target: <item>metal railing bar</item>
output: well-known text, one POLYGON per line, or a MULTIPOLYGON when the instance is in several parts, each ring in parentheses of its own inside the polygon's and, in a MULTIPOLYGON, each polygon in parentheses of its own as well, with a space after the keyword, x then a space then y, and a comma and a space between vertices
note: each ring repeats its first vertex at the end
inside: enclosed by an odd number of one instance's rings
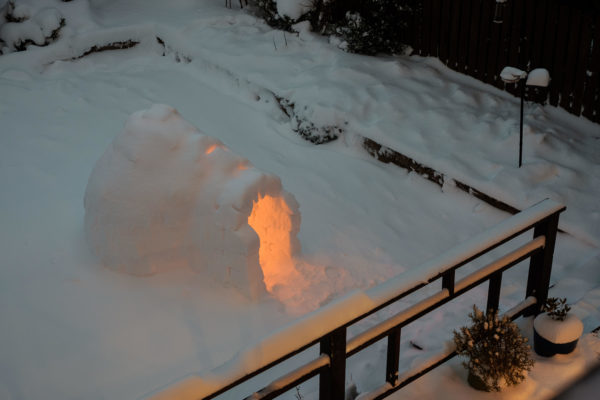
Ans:
POLYGON ((477 271, 459 280, 454 286, 454 294, 450 295, 448 290, 444 290, 434 295, 429 297, 367 330, 357 335, 348 341, 347 350, 348 357, 358 352, 376 341, 380 340, 396 327, 405 325, 410 322, 410 319, 418 314, 425 312, 424 304, 432 305, 436 308, 441 305, 454 298, 459 296, 474 287, 490 279, 490 276, 495 272, 504 270, 528 258, 535 252, 542 248, 545 241, 543 235, 529 242, 510 253, 489 264, 477 271), (435 298, 436 304, 431 303, 435 298))
MULTIPOLYGON (((427 282, 420 282, 405 290, 403 292, 355 318, 344 325, 347 327, 402 299, 418 290, 443 277, 444 273, 450 270, 454 270, 460 267, 518 236, 525 232, 530 230, 539 223, 539 220, 529 224, 518 230, 513 230, 512 234, 500 240, 496 240, 487 248, 456 264, 450 266, 429 279, 427 282)), ((274 361, 268 365, 242 378, 216 393, 206 398, 206 400, 211 399, 237 385, 267 370, 318 343, 318 339, 283 357, 274 361)), ((552 209, 553 212, 544 211, 544 219, 550 216, 563 211, 566 208, 550 200, 544 200, 531 208, 537 208, 552 209)), ((507 222, 513 220, 520 215, 518 214, 500 224, 495 228, 500 230, 505 229, 503 225, 509 225, 507 222)), ((368 346, 367 343, 354 350, 348 357, 368 346)), ((486 235, 485 232, 467 242, 474 242, 486 235)), ((455 285, 455 292, 452 297, 459 295, 459 290, 455 285)), ((371 340, 369 344, 382 339, 384 335, 376 339, 371 340)), ((468 286, 476 286, 477 284, 468 286)), ((464 292, 464 288, 460 293, 464 292)))
POLYGON ((537 298, 534 296, 530 296, 502 314, 506 316, 513 320, 517 318, 523 314, 527 309, 537 303, 537 298))
MULTIPOLYGON (((454 298, 459 296, 489 279, 489 275, 481 277, 479 270, 456 282, 454 295, 450 296, 448 290, 443 290, 437 294, 429 297, 411 307, 349 340, 346 347, 347 357, 354 355, 365 348, 387 336, 396 326, 387 325, 388 329, 382 331, 383 325, 390 322, 393 319, 399 321, 397 325, 405 325, 411 322, 414 317, 421 312, 426 313, 432 310, 454 298), (418 311, 416 307, 421 306, 425 303, 431 301, 433 297, 439 296, 438 303, 431 306, 431 310, 423 311, 422 309, 418 311), (371 331, 379 327, 377 335, 368 335, 371 331), (402 321, 398 317, 403 314, 406 315, 406 319, 402 321), (478 276, 480 279, 473 279, 478 276)), ((526 259, 543 247, 545 240, 544 235, 529 242, 510 253, 491 263, 482 268, 482 270, 489 270, 490 274, 496 271, 501 271, 507 269, 520 262, 526 259), (502 262, 508 262, 508 265, 502 262)), ((228 390, 232 387, 252 378, 262 372, 318 343, 318 340, 307 345, 293 353, 289 354, 282 359, 276 360, 264 368, 246 376, 206 398, 211 399, 228 390)), ((428 284, 419 284, 411 293, 428 284)), ((432 280, 432 282, 441 277, 441 274, 432 280)), ((534 302, 528 306, 536 303, 534 302)))
POLYGON ((495 272, 503 270, 509 265, 514 265, 515 261, 519 260, 519 262, 530 257, 534 252, 544 247, 545 243, 545 236, 541 236, 530 241, 524 245, 494 261, 461 279, 455 283, 455 291, 460 292, 474 284, 481 283, 486 280, 495 272))
MULTIPOLYGON (((543 300, 546 292, 529 282, 538 275, 550 274, 552 255, 559 213, 564 211, 565 207, 551 200, 545 200, 486 231, 428 261, 409 273, 402 274, 363 292, 357 292, 358 297, 351 297, 355 303, 341 302, 347 308, 350 304, 359 305, 348 317, 340 318, 335 329, 327 332, 329 324, 322 326, 324 333, 319 328, 318 339, 315 333, 307 344, 289 342, 284 354, 262 366, 244 376, 224 375, 223 386, 210 393, 209 385, 217 383, 201 376, 193 376, 175 385, 185 393, 196 385, 202 393, 198 395, 206 400, 216 397, 310 348, 331 338, 337 330, 343 329, 375 313, 439 279, 442 279, 442 290, 359 334, 348 341, 342 340, 341 356, 345 359, 390 334, 395 329, 399 329, 489 279, 492 283, 488 292, 488 304, 498 304, 502 272, 531 256, 526 303, 522 302, 513 319, 535 310, 538 302, 536 296, 543 300), (454 277, 456 269, 480 257, 535 227, 534 239, 456 282, 454 277)), ((280 378, 249 398, 270 399, 288 390, 296 384, 318 374, 322 375, 335 368, 329 357, 324 354, 280 378), (314 369, 308 368, 323 362, 323 356, 327 357, 327 364, 314 369)), ((178 392, 176 387, 170 387, 152 397, 158 400, 162 396, 178 392)), ((299 321, 298 327, 306 327, 307 321, 316 322, 310 317, 305 321, 299 321)), ((395 386, 390 390, 395 391, 400 386, 395 386)), ((279 351, 276 357, 285 351, 279 351)), ((341 365, 345 367, 345 360, 341 365)))
POLYGON ((265 387, 257 392, 245 398, 245 400, 266 400, 271 399, 287 391, 301 383, 317 375, 321 369, 330 365, 330 357, 326 354, 322 354, 321 356, 303 365, 275 380, 265 387))
POLYGON ((403 311, 383 321, 363 332, 355 336, 347 342, 346 349, 347 357, 351 356, 365 347, 386 336, 390 331, 399 326, 410 321, 413 317, 426 312, 432 308, 436 308, 441 301, 450 297, 448 289, 442 289, 441 291, 424 299, 403 311))
MULTIPOLYGON (((481 256, 538 225, 542 221, 565 210, 564 206, 554 201, 546 199, 504 221, 492 228, 477 235, 456 247, 449 249, 437 257, 419 266, 416 270, 431 270, 439 272, 426 281, 429 283, 439 278, 447 271, 458 268, 481 256), (476 250, 468 256, 464 257, 463 253, 465 248, 482 250, 476 250)), ((404 290, 398 295, 379 300, 380 305, 356 319, 361 319, 383 308, 407 295, 407 291, 413 291, 425 285, 424 281, 418 287, 404 290)), ((367 290, 368 295, 381 291, 387 286, 393 288, 404 278, 404 274, 391 279, 375 288, 367 290)))
MULTIPOLYGON (((220 395, 236 386, 241 384, 264 372, 298 354, 319 343, 320 337, 294 351, 289 353, 254 371, 243 376, 224 387, 214 392, 209 395, 202 398, 202 400, 210 400, 220 395)), ((154 400, 160 400, 158 399, 151 399, 154 400)))

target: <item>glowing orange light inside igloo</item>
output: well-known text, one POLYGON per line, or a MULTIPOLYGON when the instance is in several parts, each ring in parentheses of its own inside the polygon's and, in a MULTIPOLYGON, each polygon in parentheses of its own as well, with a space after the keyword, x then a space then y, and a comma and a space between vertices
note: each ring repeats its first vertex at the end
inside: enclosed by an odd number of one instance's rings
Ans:
POLYGON ((294 214, 283 198, 267 195, 259 196, 257 201, 253 202, 253 208, 251 214, 248 218, 248 223, 257 234, 260 240, 259 257, 259 262, 263 272, 266 289, 271 292, 277 284, 285 284, 296 278, 298 273, 294 266, 293 255, 297 246, 295 236, 297 232, 294 232, 295 226, 292 220, 294 214))

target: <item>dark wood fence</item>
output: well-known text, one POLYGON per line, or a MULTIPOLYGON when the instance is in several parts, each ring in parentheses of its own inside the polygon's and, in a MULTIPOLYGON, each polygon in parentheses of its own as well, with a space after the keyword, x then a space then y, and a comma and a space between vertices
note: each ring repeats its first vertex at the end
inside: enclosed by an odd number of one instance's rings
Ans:
MULTIPOLYGON (((282 362, 315 345, 320 346, 320 355, 283 376, 257 392, 247 397, 246 400, 273 399, 312 377, 319 375, 319 399, 344 399, 347 358, 383 339, 387 340, 386 372, 381 386, 369 394, 369 398, 382 399, 457 355, 453 350, 447 350, 428 360, 422 365, 399 374, 401 333, 403 327, 481 284, 489 282, 486 309, 498 310, 500 301, 502 274, 506 270, 529 258, 530 262, 524 300, 504 314, 513 319, 523 315, 535 315, 547 298, 559 217, 565 207, 550 200, 545 200, 507 220, 419 267, 412 279, 402 275, 364 292, 372 306, 355 314, 349 313, 346 321, 336 326, 327 327, 326 333, 305 342, 293 342, 298 331, 315 329, 315 320, 322 324, 318 311, 310 318, 302 320, 288 330, 293 350, 282 352, 249 367, 243 356, 239 362, 244 368, 233 368, 243 372, 229 376, 205 379, 199 376, 192 376, 145 398, 152 400, 185 400, 212 399, 220 395, 233 399, 229 391, 266 370, 276 370, 282 362), (347 327, 435 282, 441 284, 439 290, 432 295, 347 340, 347 327), (455 279, 456 270, 505 243, 532 229, 534 238, 492 262, 459 279, 455 279)), ((353 306, 342 301, 335 310, 347 314, 353 306)), ((282 337, 278 337, 274 342, 280 345, 282 337)))
POLYGON ((582 115, 595 122, 600 122, 600 0, 508 0, 505 4, 502 23, 493 23, 496 0, 420 0, 414 24, 409 32, 403 32, 417 55, 437 57, 449 67, 517 95, 516 85, 505 85, 498 76, 503 67, 512 66, 527 71, 537 68, 545 68, 549 70, 552 80, 548 89, 528 89, 527 99, 560 107, 575 115, 582 115))

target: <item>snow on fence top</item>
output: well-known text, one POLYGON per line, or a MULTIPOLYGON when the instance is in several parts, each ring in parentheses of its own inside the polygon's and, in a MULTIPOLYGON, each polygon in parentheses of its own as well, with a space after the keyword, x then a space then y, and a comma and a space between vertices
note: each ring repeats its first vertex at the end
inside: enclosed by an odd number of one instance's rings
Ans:
POLYGON ((533 226, 537 222, 555 213, 563 210, 564 206, 554 201, 547 199, 507 219, 454 248, 410 271, 365 291, 355 291, 340 299, 310 313, 291 324, 264 338, 260 342, 241 351, 227 363, 202 376, 193 374, 167 387, 150 394, 147 398, 154 400, 181 399, 179 400, 203 398, 272 363, 310 343, 314 342, 328 333, 355 320, 359 317, 391 300, 395 297, 421 283, 426 283, 432 278, 464 261, 472 259, 491 247, 495 246, 533 226))
POLYGON ((257 298, 294 269, 292 257, 301 250, 297 236, 300 225, 299 207, 293 195, 283 190, 280 178, 255 169, 248 160, 233 153, 218 140, 203 134, 182 118, 175 109, 164 105, 155 105, 148 110, 137 112, 130 117, 122 133, 118 135, 96 164, 89 179, 84 199, 86 239, 94 254, 109 268, 134 275, 147 275, 179 267, 188 267, 219 281, 235 285, 252 298, 257 298))

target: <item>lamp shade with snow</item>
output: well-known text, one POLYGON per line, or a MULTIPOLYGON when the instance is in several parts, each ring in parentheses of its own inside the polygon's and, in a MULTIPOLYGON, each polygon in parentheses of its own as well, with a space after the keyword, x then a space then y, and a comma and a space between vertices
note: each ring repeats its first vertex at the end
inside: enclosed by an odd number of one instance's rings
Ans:
POLYGON ((526 83, 527 86, 547 87, 550 82, 550 75, 548 70, 544 68, 536 68, 528 73, 526 83))
POLYGON ((207 136, 183 119, 175 109, 164 105, 154 105, 149 109, 131 114, 124 128, 97 162, 88 181, 84 200, 86 239, 92 251, 107 268, 134 275, 148 275, 176 268, 187 267, 212 279, 235 286, 252 298, 258 298, 294 269, 293 256, 301 250, 297 235, 300 225, 299 207, 293 195, 283 190, 281 182, 277 176, 259 171, 246 159, 230 151, 217 139, 207 136))

